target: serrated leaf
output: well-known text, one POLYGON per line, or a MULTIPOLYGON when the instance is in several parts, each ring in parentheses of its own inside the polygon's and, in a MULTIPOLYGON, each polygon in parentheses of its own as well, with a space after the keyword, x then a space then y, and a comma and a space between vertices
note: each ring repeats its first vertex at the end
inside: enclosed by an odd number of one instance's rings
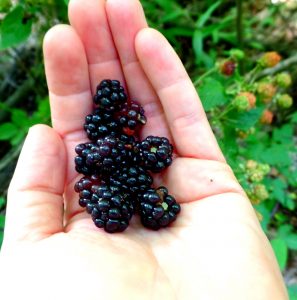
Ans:
POLYGON ((279 128, 275 128, 273 131, 273 139, 275 142, 279 142, 285 144, 287 144, 292 143, 293 139, 294 129, 293 131, 293 126, 289 124, 287 124, 279 128))
POLYGON ((3 49, 15 46, 27 40, 31 33, 32 19, 24 21, 25 12, 23 7, 17 5, 11 12, 7 14, 2 23, 0 33, 1 38, 0 49, 3 49))
POLYGON ((272 165, 281 166, 287 166, 291 165, 292 161, 290 155, 289 155, 287 147, 281 144, 280 145, 276 144, 268 148, 265 148, 261 154, 260 153, 261 160, 265 163, 272 165))
POLYGON ((259 107, 246 112, 234 112, 229 115, 230 119, 228 122, 233 124, 233 126, 239 129, 243 130, 247 130, 254 126, 258 121, 261 115, 262 115, 263 110, 264 109, 259 107))
POLYGON ((223 85, 218 81, 212 78, 206 78, 198 89, 198 93, 202 102, 205 111, 208 111, 213 108, 222 105, 224 105, 227 101, 228 100, 225 94, 225 91, 223 85))
POLYGON ((18 132, 19 129, 13 124, 11 123, 5 123, 1 125, 0 126, 0 140, 9 140, 13 138, 18 132))
POLYGON ((285 268, 287 263, 288 255, 288 249, 286 243, 283 241, 285 240, 279 239, 278 238, 270 241, 276 257, 280 268, 282 272, 285 268))

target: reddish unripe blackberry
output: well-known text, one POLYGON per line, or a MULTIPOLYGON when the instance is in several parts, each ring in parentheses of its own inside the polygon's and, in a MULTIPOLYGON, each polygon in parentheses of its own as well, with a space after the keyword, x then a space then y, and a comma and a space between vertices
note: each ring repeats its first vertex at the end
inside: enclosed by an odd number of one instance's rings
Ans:
POLYGON ((137 144, 135 148, 135 151, 139 157, 142 163, 142 166, 148 170, 157 173, 162 171, 170 165, 171 165, 172 161, 173 146, 172 146, 167 138, 163 137, 159 137, 149 136, 144 140, 137 144))
POLYGON ((146 124, 146 117, 145 117, 143 108, 138 104, 136 102, 132 102, 130 103, 126 103, 122 106, 121 110, 117 113, 116 112, 115 118, 122 128, 123 132, 129 135, 133 135, 138 128, 146 124))
POLYGON ((172 196, 168 194, 168 190, 164 187, 160 187, 157 189, 152 188, 148 189, 138 197, 140 208, 139 210, 141 221, 144 226, 154 230, 157 230, 163 227, 167 227, 171 223, 176 220, 177 214, 179 214, 181 209, 180 206, 172 196))
POLYGON ((113 118, 113 114, 101 108, 97 108, 92 114, 87 115, 85 119, 84 130, 86 131, 87 135, 90 140, 94 141, 98 140, 98 139, 109 135, 110 136, 115 136, 121 132, 121 129, 118 122, 113 118))
POLYGON ((119 81, 115 80, 104 80, 97 86, 97 90, 95 95, 93 99, 94 103, 99 106, 99 107, 108 111, 115 111, 120 109, 121 105, 123 105, 127 100, 127 96, 125 92, 123 87, 121 86, 119 81))

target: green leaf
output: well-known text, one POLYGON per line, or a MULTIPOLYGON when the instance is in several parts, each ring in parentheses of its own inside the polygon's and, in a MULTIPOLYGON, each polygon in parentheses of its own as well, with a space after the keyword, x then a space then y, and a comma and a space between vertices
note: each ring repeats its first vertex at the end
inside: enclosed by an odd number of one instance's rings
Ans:
POLYGON ((5 216, 4 215, 0 215, 0 230, 3 229, 4 229, 5 221, 5 216))
POLYGON ((283 180, 276 178, 277 179, 270 180, 269 188, 272 190, 272 193, 275 199, 282 204, 286 206, 286 191, 287 185, 283 180))
POLYGON ((285 268, 287 263, 288 255, 288 249, 286 244, 284 241, 284 240, 278 238, 270 241, 276 257, 280 268, 282 272, 285 268))
POLYGON ((11 123, 5 123, 1 125, 0 126, 0 140, 9 140, 13 138, 18 132, 19 129, 13 124, 11 123))
POLYGON ((212 78, 206 78, 205 80, 204 78, 202 85, 198 88, 198 92, 204 107, 205 111, 208 111, 213 108, 222 105, 226 103, 228 99, 227 99, 223 85, 218 81, 212 78))
POLYGON ((19 144, 23 141, 28 130, 20 130, 10 141, 11 145, 14 146, 18 145, 19 144))
POLYGON ((70 0, 64 0, 65 4, 68 5, 70 0))
POLYGON ((3 242, 3 238, 4 234, 3 231, 0 230, 0 250, 3 242))
POLYGON ((275 142, 279 142, 283 144, 291 144, 293 140, 293 136, 294 132, 293 126, 289 124, 287 124, 279 128, 275 128, 273 131, 273 139, 275 142))
POLYGON ((196 25, 198 28, 202 28, 209 19, 214 11, 220 6, 221 2, 222 1, 218 1, 213 4, 202 14, 201 14, 196 23, 196 25))
POLYGON ((227 122, 233 123, 234 126, 239 129, 243 130, 247 130, 254 126, 258 121, 263 112, 263 108, 259 107, 246 112, 234 112, 228 115, 228 117, 232 118, 227 122))
POLYGON ((283 145, 276 144, 272 146, 264 149, 260 156, 262 162, 272 165, 281 166, 287 166, 291 165, 292 161, 290 155, 289 155, 287 147, 283 145))
POLYGON ((290 285, 292 286, 288 286, 288 290, 289 298, 291 300, 297 300, 297 285, 290 285))
POLYGON ((16 126, 21 128, 29 126, 28 125, 28 116, 23 110, 19 109, 13 109, 12 112, 11 119, 12 121, 16 126))
POLYGON ((6 202, 4 197, 0 197, 0 209, 2 209, 5 205, 6 202))
POLYGON ((7 14, 2 23, 0 34, 1 39, 0 48, 3 49, 15 46, 27 40, 31 33, 32 19, 26 20, 26 22, 24 18, 25 14, 24 8, 20 6, 16 6, 11 12, 7 14))

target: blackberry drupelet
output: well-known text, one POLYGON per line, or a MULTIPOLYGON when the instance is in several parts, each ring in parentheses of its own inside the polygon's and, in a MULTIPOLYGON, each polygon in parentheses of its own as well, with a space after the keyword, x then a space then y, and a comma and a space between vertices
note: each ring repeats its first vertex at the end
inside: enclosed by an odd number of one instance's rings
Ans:
POLYGON ((93 99, 94 103, 100 107, 101 108, 107 111, 115 111, 120 109, 123 104, 127 102, 127 96, 125 92, 123 87, 121 86, 119 81, 115 80, 104 80, 97 86, 97 90, 95 95, 93 99))
POLYGON ((75 158, 75 168, 77 172, 85 175, 89 175, 98 174, 97 170, 95 165, 91 165, 87 162, 87 158, 89 154, 93 153, 94 150, 98 148, 96 143, 85 143, 84 144, 80 144, 75 147, 75 151, 78 155, 75 158))
POLYGON ((146 117, 145 117, 143 108, 137 103, 136 102, 132 102, 130 103, 125 103, 119 112, 117 113, 116 114, 115 118, 122 128, 123 132, 129 135, 131 135, 135 134, 136 130, 140 127, 146 124, 146 117))
POLYGON ((132 166, 126 167, 122 169, 118 169, 109 179, 110 184, 113 186, 119 187, 122 191, 128 194, 134 199, 139 193, 143 193, 146 190, 152 186, 153 180, 150 174, 146 170, 139 166, 135 165, 136 166, 132 166))
POLYGON ((104 228, 104 230, 110 233, 121 232, 125 230, 128 226, 134 212, 134 208, 132 202, 127 196, 122 194, 117 188, 103 184, 93 192, 90 202, 86 206, 86 210, 92 217, 92 219, 96 226, 100 228, 104 228))
POLYGON ((137 154, 142 162, 143 167, 155 173, 161 172, 170 165, 171 165, 172 161, 173 146, 172 146, 167 138, 161 137, 149 136, 144 140, 139 143, 135 148, 137 154))
POLYGON ((180 211, 180 206, 172 196, 168 194, 168 190, 164 187, 160 187, 157 189, 152 188, 148 189, 138 197, 139 202, 140 206, 139 213, 140 213, 141 221, 144 226, 154 230, 157 230, 163 227, 166 227, 175 220, 180 211))
POLYGON ((86 131, 87 135, 90 140, 95 141, 100 138, 110 135, 111 136, 115 136, 121 133, 121 127, 119 126, 119 122, 118 122, 113 118, 113 114, 101 108, 97 108, 92 114, 87 115, 85 119, 84 130, 86 131))

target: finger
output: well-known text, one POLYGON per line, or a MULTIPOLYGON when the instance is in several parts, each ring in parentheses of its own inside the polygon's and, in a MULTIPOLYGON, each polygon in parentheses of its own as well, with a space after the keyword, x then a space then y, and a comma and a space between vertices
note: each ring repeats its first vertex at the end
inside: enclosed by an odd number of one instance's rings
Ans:
POLYGON ((225 160, 218 146, 209 124, 201 103, 195 89, 180 60, 166 39, 160 33, 155 30, 149 29, 143 29, 138 34, 136 38, 136 50, 141 64, 145 72, 150 80, 160 99, 178 152, 182 156, 206 159, 223 161, 225 160))
POLYGON ((9 189, 6 215, 5 238, 4 242, 8 244, 12 242, 24 240, 39 240, 49 236, 63 231, 63 197, 65 174, 65 152, 63 142, 57 133, 50 127, 43 125, 37 125, 30 129, 24 145, 9 189))
POLYGON ((101 80, 106 79, 117 79, 124 83, 124 80, 120 64, 110 31, 105 12, 105 0, 90 0, 86 1, 80 0, 70 0, 68 11, 70 23, 75 29, 83 43, 87 57, 88 64, 91 83, 93 94, 95 91, 96 87, 101 80))
POLYGON ((50 30, 46 35, 44 39, 44 54, 46 75, 49 91, 51 108, 52 122, 54 128, 62 137, 66 146, 68 162, 67 182, 73 179, 76 174, 73 161, 75 145, 86 140, 86 135, 83 129, 84 117, 92 111, 92 99, 90 89, 87 61, 83 46, 77 34, 70 26, 62 25, 58 25, 50 30))
POLYGON ((149 134, 169 137, 169 130, 167 126, 160 126, 160 124, 166 124, 163 109, 154 90, 151 85, 140 64, 135 49, 135 37, 140 30, 148 27, 142 7, 138 0, 128 0, 124 1, 120 0, 108 0, 106 3, 106 10, 108 19, 113 37, 120 59, 130 97, 133 100, 137 100, 144 108, 148 120, 146 125, 143 129, 143 135, 146 136, 149 134))

